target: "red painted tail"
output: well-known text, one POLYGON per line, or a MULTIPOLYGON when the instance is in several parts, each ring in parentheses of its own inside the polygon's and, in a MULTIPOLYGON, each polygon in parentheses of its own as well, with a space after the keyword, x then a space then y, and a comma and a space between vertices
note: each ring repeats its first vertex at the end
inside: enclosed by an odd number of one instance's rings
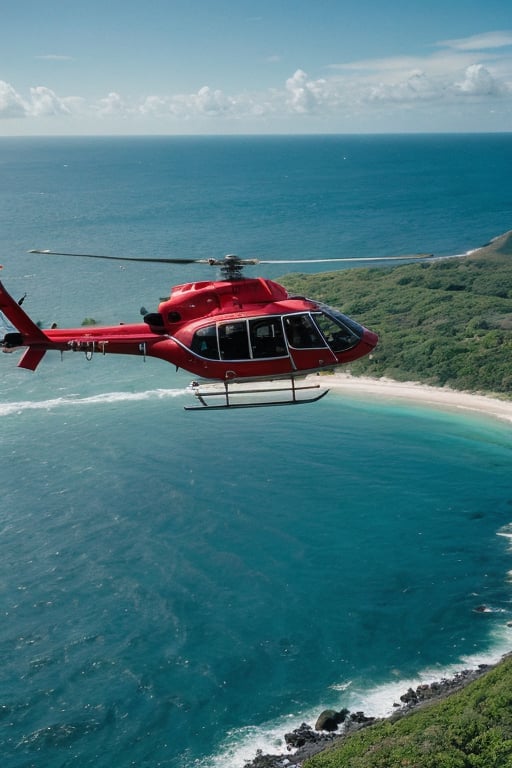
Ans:
POLYGON ((34 371, 43 357, 51 342, 44 333, 23 310, 18 302, 13 299, 0 281, 0 310, 7 318, 19 333, 6 333, 2 343, 3 351, 9 351, 24 346, 29 347, 17 365, 34 371))

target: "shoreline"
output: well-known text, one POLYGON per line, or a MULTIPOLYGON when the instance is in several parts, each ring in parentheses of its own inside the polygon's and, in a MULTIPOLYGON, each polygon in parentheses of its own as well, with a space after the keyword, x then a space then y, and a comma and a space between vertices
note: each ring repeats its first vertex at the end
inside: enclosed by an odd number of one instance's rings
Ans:
POLYGON ((357 377, 347 373, 336 372, 321 377, 328 389, 355 395, 369 395, 383 399, 402 401, 433 407, 443 410, 471 412, 476 414, 488 416, 512 424, 512 401, 502 400, 492 396, 455 390, 447 387, 437 387, 411 381, 401 382, 386 378, 357 377))
POLYGON ((339 730, 335 724, 331 729, 318 730, 305 723, 291 732, 284 735, 287 750, 276 754, 265 754, 259 750, 254 758, 244 764, 243 768, 301 768, 306 760, 315 755, 339 744, 356 732, 384 720, 394 723, 421 708, 438 703, 463 689, 472 682, 481 677, 501 664, 510 656, 507 652, 497 662, 480 664, 476 667, 462 670, 448 677, 425 684, 418 685, 415 689, 409 687, 400 697, 400 702, 393 703, 394 711, 383 717, 367 716, 363 711, 353 712, 345 709, 338 713, 332 710, 326 710, 318 717, 327 716, 342 724, 339 730))

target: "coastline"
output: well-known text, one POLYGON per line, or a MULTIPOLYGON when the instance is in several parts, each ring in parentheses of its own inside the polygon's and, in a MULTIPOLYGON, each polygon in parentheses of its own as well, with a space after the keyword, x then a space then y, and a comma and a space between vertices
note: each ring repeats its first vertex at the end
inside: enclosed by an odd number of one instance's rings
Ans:
POLYGON ((335 372, 335 373, 321 377, 329 389, 348 393, 352 395, 369 395, 383 399, 413 402, 443 410, 471 412, 495 418, 512 424, 512 401, 503 400, 487 395, 465 392, 451 389, 447 387, 437 387, 409 381, 401 382, 386 378, 376 378, 352 376, 348 373, 335 372))
POLYGON ((301 768, 309 758, 341 743, 357 731, 382 721, 393 723, 425 706, 436 704, 464 689, 468 685, 503 664, 511 656, 507 652, 497 662, 480 664, 476 667, 462 670, 448 677, 412 688, 408 688, 400 697, 400 702, 395 703, 393 712, 383 717, 368 716, 363 712, 358 712, 325 710, 320 716, 315 729, 305 723, 290 733, 285 734, 284 738, 288 750, 277 754, 265 754, 259 750, 253 759, 245 763, 243 768, 301 768), (339 730, 336 725, 324 730, 317 730, 321 716, 327 716, 332 720, 339 716, 336 722, 341 724, 339 730))

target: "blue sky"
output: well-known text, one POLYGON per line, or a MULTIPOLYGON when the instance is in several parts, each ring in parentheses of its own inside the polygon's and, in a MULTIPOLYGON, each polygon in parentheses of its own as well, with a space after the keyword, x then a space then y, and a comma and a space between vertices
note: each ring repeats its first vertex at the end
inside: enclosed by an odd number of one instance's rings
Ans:
POLYGON ((3 7, 0 34, 0 135, 339 133, 512 131, 512 12, 509 0, 273 0, 102 0, 11 0, 3 7))

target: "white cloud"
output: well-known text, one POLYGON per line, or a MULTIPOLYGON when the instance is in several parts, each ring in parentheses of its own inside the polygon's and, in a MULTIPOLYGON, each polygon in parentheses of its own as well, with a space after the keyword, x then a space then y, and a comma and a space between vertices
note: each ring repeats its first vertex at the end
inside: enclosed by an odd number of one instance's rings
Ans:
POLYGON ((437 44, 444 49, 423 56, 397 56, 348 62, 329 66, 335 74, 330 78, 331 90, 336 79, 339 102, 348 99, 363 105, 368 103, 412 105, 423 102, 432 102, 444 106, 461 104, 465 102, 503 99, 512 96, 512 55, 507 51, 496 50, 512 44, 512 31, 487 33, 469 38, 447 41, 437 44))
POLYGON ((338 97, 337 88, 332 86, 328 81, 323 78, 315 80, 310 79, 304 71, 299 69, 286 82, 286 105, 292 112, 305 114, 306 113, 315 113, 329 106, 335 106, 338 102, 338 97))
POLYGON ((144 116, 157 116, 167 114, 170 112, 170 106, 169 99, 158 95, 153 95, 145 98, 139 108, 140 114, 144 116))
POLYGON ((115 92, 111 92, 105 97, 99 100, 99 102, 92 107, 102 116, 123 116, 129 111, 121 96, 115 92))
POLYGON ((495 31, 472 36, 465 38, 442 41, 437 45, 461 51, 476 51, 494 49, 508 46, 512 46, 512 31, 495 31))
POLYGON ((0 80, 0 119, 7 118, 33 118, 48 117, 69 116, 82 110, 85 100, 79 97, 71 97, 61 98, 52 90, 44 86, 30 87, 28 98, 24 98, 8 83, 0 80))
POLYGON ((492 74, 491 70, 480 64, 471 64, 463 69, 442 74, 416 69, 402 70, 394 61, 394 65, 368 76, 367 72, 361 77, 350 75, 336 76, 329 79, 312 79, 301 69, 286 81, 286 108, 292 112, 305 115, 322 114, 347 114, 353 109, 370 109, 372 104, 404 106, 430 102, 442 105, 462 103, 470 97, 490 100, 512 96, 512 87, 492 74))
POLYGON ((34 57, 39 60, 54 61, 71 61, 72 57, 67 55, 51 54, 44 54, 42 55, 38 55, 34 57))
POLYGON ((415 72, 421 71, 431 76, 438 76, 448 78, 456 73, 460 73, 464 68, 481 60, 475 53, 455 53, 451 51, 442 51, 426 56, 399 56, 376 59, 370 59, 351 62, 335 65, 330 65, 329 69, 336 71, 352 73, 352 77, 359 79, 366 78, 370 81, 374 81, 376 77, 391 82, 397 78, 404 78, 415 72))
POLYGON ((506 30, 481 34, 470 37, 443 41, 436 44, 437 50, 423 55, 411 56, 393 56, 382 58, 360 60, 329 65, 330 70, 351 78, 352 84, 364 91, 365 85, 370 89, 383 90, 384 86, 388 86, 390 91, 415 94, 417 82, 416 73, 422 73, 423 81, 421 89, 425 96, 428 91, 432 97, 437 93, 440 97, 451 91, 468 94, 471 90, 475 93, 475 87, 473 81, 475 68, 483 67, 494 82, 492 88, 488 80, 487 89, 479 87, 480 95, 503 95, 509 91, 512 84, 512 51, 502 49, 512 46, 512 31, 506 30))
POLYGON ((12 86, 4 81, 0 81, 0 118, 12 118, 25 117, 27 113, 27 105, 21 97, 12 86))
MULTIPOLYGON (((85 125, 99 131, 119 125, 121 119, 129 131, 138 132, 157 125, 160 130, 187 124, 197 130, 211 128, 214 122, 223 128, 236 123, 250 125, 253 131, 260 123, 266 127, 290 125, 296 130, 309 125, 308 118, 325 121, 325 125, 340 125, 356 116, 372 128, 377 114, 400 126, 400 114, 412 115, 417 108, 419 125, 427 112, 424 105, 460 115, 463 105, 485 104, 490 115, 496 107, 505 121, 512 110, 512 55, 500 49, 512 43, 512 33, 502 31, 443 43, 444 48, 423 56, 398 56, 349 62, 328 67, 326 77, 311 77, 303 68, 298 68, 283 82, 270 89, 258 91, 241 90, 233 93, 205 84, 196 91, 188 93, 154 93, 134 100, 114 91, 93 101, 77 95, 62 97, 46 86, 31 87, 27 96, 19 94, 10 83, 0 81, 0 118, 47 118, 56 122, 64 117, 75 130, 85 125), (494 46, 492 57, 487 51, 494 46)), ((503 123, 502 130, 508 130, 508 123, 503 123)))
POLYGON ((165 96, 153 95, 144 99, 137 110, 141 115, 164 116, 172 116, 186 118, 201 116, 216 117, 229 116, 236 117, 238 112, 243 106, 237 102, 237 98, 228 96, 221 90, 203 86, 196 92, 188 94, 179 94, 172 96, 165 96))
POLYGON ((497 81, 489 71, 482 64, 477 65, 473 65, 467 68, 464 74, 464 78, 461 82, 455 83, 454 89, 459 90, 463 94, 486 97, 487 96, 504 96, 509 90, 504 83, 497 81))
POLYGON ((427 76, 425 72, 418 71, 412 73, 408 76, 392 84, 384 83, 379 83, 368 87, 366 93, 363 92, 363 99, 366 98, 370 101, 374 101, 396 103, 402 103, 434 100, 442 95, 439 90, 431 79, 427 76))
POLYGON ((303 113, 310 112, 315 106, 314 83, 308 81, 308 77, 305 72, 299 69, 286 82, 286 89, 288 96, 287 103, 292 110, 299 113, 303 113))
POLYGON ((36 117, 41 117, 63 115, 70 115, 70 110, 64 100, 59 98, 52 90, 43 86, 38 86, 30 89, 31 101, 29 108, 29 115, 36 117))
POLYGON ((275 112, 275 102, 283 103, 283 92, 275 89, 270 91, 256 94, 244 92, 233 95, 228 94, 220 89, 214 89, 205 85, 196 92, 169 96, 153 95, 147 97, 137 106, 137 111, 141 116, 168 117, 183 119, 205 118, 238 120, 250 116, 265 115, 275 112))
POLYGON ((188 102, 195 110, 201 113, 209 115, 222 115, 232 112, 235 105, 233 99, 227 96, 219 89, 212 89, 208 86, 204 86, 195 94, 189 97, 188 102))

